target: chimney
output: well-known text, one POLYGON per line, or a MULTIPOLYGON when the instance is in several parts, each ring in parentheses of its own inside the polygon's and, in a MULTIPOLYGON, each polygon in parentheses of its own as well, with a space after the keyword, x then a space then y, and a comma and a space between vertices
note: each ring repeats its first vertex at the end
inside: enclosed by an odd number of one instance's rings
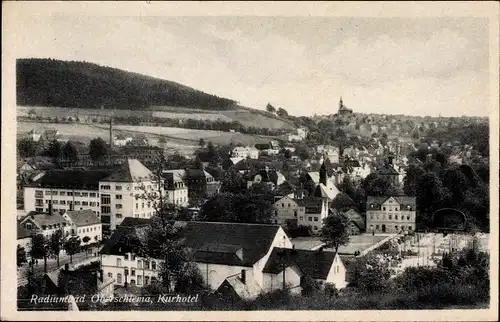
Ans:
POLYGON ((69 270, 69 265, 67 262, 64 267, 64 271, 68 272, 69 270))
POLYGON ((52 215, 53 213, 52 200, 49 200, 48 207, 48 211, 49 215, 52 215))
POLYGON ((73 211, 73 204, 71 201, 69 204, 69 211, 73 211))
POLYGON ((243 268, 241 271, 241 280, 243 284, 246 284, 246 272, 243 268))

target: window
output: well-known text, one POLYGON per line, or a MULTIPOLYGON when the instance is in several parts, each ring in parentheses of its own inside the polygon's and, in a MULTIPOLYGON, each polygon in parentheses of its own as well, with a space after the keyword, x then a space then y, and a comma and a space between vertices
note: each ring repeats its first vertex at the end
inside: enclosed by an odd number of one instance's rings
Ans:
POLYGON ((300 220, 302 221, 303 220, 303 216, 300 216, 299 219, 300 220))
POLYGON ((150 268, 149 261, 145 260, 144 261, 144 269, 149 269, 150 268))
POLYGON ((398 225, 395 225, 395 230, 398 230, 398 225))
POLYGON ((104 214, 108 214, 111 213, 111 207, 109 206, 102 206, 101 208, 101 212, 104 214))
POLYGON ((317 222, 318 221, 318 217, 314 217, 314 221, 317 222))
POLYGON ((122 219, 121 218, 123 217, 121 213, 116 213, 116 218, 122 219))
POLYGON ((379 225, 376 225, 376 229, 378 230, 379 229, 379 225))
POLYGON ((43 208, 35 208, 35 211, 38 212, 43 212, 43 208))
POLYGON ((35 199, 35 206, 43 206, 43 199, 35 199))
POLYGON ((90 206, 93 207, 97 206, 96 205, 96 202, 90 202, 90 206))
POLYGON ((65 196, 66 194, 66 192, 64 191, 60 191, 59 195, 60 193, 60 196, 65 196))
POLYGON ((122 199, 122 195, 116 195, 116 199, 121 200, 122 199))
POLYGON ((129 269, 130 268, 126 267, 124 269, 125 276, 128 276, 129 274, 129 269))
POLYGON ((122 275, 123 274, 119 273, 117 275, 117 283, 120 284, 122 283, 122 275))
POLYGON ((74 195, 80 197, 81 195, 81 193, 79 192, 74 192, 74 195))
POLYGON ((43 198, 43 191, 41 190, 35 190, 35 198, 43 198))
POLYGON ((117 267, 122 267, 122 262, 121 258, 117 258, 117 267))
POLYGON ((152 270, 156 270, 156 263, 157 262, 153 261, 151 263, 152 270))
POLYGON ((284 208, 284 203, 282 203, 282 208, 284 208))
POLYGON ((124 258, 125 256, 125 260, 129 260, 129 255, 127 254, 125 254, 124 258))
POLYGON ((135 276, 136 270, 135 272, 135 268, 131 268, 131 276, 135 276))
POLYGON ((392 220, 392 215, 388 215, 388 219, 391 220, 392 220))
POLYGON ((61 200, 60 203, 61 205, 65 205, 66 203, 66 201, 65 200, 61 200))
POLYGON ((111 204, 111 198, 109 194, 105 194, 101 195, 101 204, 102 204, 106 205, 111 204))
POLYGON ((96 197, 96 193, 90 193, 90 197, 96 197))
POLYGON ((122 186, 118 185, 116 185, 115 189, 119 191, 122 190, 122 186))
POLYGON ((82 206, 88 206, 88 202, 86 201, 82 201, 82 206))
POLYGON ((114 277, 112 276, 114 275, 110 272, 106 275, 110 278, 114 277))
POLYGON ((149 276, 145 276, 144 279, 144 284, 147 285, 149 284, 149 276))
POLYGON ((137 202, 135 205, 136 210, 137 208, 138 210, 139 205, 137 202))
POLYGON ((80 201, 75 201, 75 205, 80 205, 80 201))
POLYGON ((116 209, 122 209, 122 204, 116 204, 116 209))
POLYGON ((82 197, 88 197, 89 193, 85 192, 82 192, 81 196, 82 194, 82 197))
POLYGON ((142 266, 142 262, 143 261, 139 260, 137 262, 137 267, 138 269, 142 269, 143 267, 142 266))
POLYGON ((108 190, 111 189, 110 185, 101 185, 101 187, 100 188, 104 190, 108 190))
POLYGON ((386 211, 386 207, 383 207, 383 210, 386 211))
POLYGON ((395 211, 398 211, 398 208, 396 206, 395 211))
POLYGON ((308 220, 311 221, 312 221, 312 217, 308 217, 308 220))
POLYGON ((395 220, 398 220, 398 215, 395 215, 395 220))
POLYGON ((67 194, 67 196, 73 196, 73 192, 68 191, 67 194))
POLYGON ((142 204, 141 208, 144 208, 144 202, 142 202, 142 204))
POLYGON ((142 285, 142 276, 139 275, 137 278, 137 285, 142 285))

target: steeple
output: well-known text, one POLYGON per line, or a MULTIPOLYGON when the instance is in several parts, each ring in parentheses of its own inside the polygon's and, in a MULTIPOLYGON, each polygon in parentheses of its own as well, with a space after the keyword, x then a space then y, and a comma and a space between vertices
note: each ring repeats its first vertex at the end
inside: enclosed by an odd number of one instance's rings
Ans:
POLYGON ((326 167, 325 162, 323 162, 320 169, 319 173, 320 181, 319 179, 320 184, 325 184, 323 185, 327 186, 327 171, 326 167))
POLYGON ((341 96, 340 98, 339 105, 339 109, 342 109, 343 105, 343 101, 341 96))

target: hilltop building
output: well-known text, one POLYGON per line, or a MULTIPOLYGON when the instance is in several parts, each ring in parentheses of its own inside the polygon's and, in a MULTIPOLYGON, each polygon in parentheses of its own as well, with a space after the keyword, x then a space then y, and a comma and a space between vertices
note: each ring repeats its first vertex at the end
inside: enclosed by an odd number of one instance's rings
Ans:
POLYGON ((347 116, 352 115, 353 112, 352 109, 347 108, 343 103, 342 97, 341 97, 339 102, 339 106, 338 115, 343 116, 347 116))

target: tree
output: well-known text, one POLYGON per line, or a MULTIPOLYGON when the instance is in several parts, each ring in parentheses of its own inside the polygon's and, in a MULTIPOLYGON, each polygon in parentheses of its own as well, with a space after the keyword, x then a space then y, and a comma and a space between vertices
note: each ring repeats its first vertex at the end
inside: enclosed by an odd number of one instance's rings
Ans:
POLYGON ((350 286, 356 287, 360 292, 372 293, 379 292, 386 288, 388 279, 390 278, 390 271, 388 262, 373 254, 369 254, 362 257, 356 257, 351 269, 350 286))
POLYGON ((54 140, 50 142, 48 148, 45 150, 44 155, 48 156, 56 160, 59 159, 62 155, 62 146, 61 142, 57 141, 58 140, 54 140))
POLYGON ((371 173, 362 181, 361 186, 364 189, 367 196, 384 196, 391 187, 391 183, 386 177, 380 176, 374 173, 371 173))
POLYGON ((200 138, 199 142, 199 146, 202 147, 206 146, 205 145, 205 140, 202 138, 200 138))
POLYGON ((244 193, 247 189, 246 182, 244 179, 242 174, 237 171, 233 168, 225 173, 221 183, 221 187, 220 191, 224 193, 226 192, 233 193, 244 193))
POLYGON ((17 149, 19 154, 21 158, 25 158, 32 157, 36 156, 37 148, 37 143, 32 140, 25 138, 23 138, 17 142, 17 149))
POLYGON ((78 160, 78 151, 72 142, 68 141, 63 147, 62 150, 62 154, 66 160, 67 160, 72 164, 78 160))
POLYGON ((357 208, 355 203, 346 193, 342 192, 336 196, 332 202, 331 207, 341 212, 343 212, 348 211, 348 210, 353 208, 357 208))
POLYGON ((49 245, 51 253, 55 255, 57 259, 57 266, 59 267, 60 252, 63 244, 64 242, 64 238, 63 231, 61 230, 57 230, 51 237, 50 242, 49 240, 49 245))
POLYGON ((275 113, 276 111, 275 107, 273 106, 269 103, 268 103, 266 107, 266 110, 271 113, 275 113))
POLYGON ((301 145, 296 148, 296 152, 295 152, 300 159, 302 160, 306 160, 310 158, 309 152, 307 148, 304 146, 301 145))
POLYGON ((27 263, 27 255, 24 247, 17 245, 17 258, 16 263, 17 261, 17 266, 20 267, 25 263, 27 263))
POLYGON ((323 226, 321 230, 321 239, 327 247, 334 247, 336 253, 338 251, 338 247, 349 244, 349 240, 350 222, 349 218, 344 213, 334 210, 324 219, 323 226))
POLYGON ((79 252, 80 250, 81 239, 77 236, 70 238, 64 242, 63 247, 66 252, 66 253, 70 255, 70 261, 72 264, 72 256, 79 252))
POLYGON ((100 138, 92 139, 89 145, 89 154, 93 162, 94 161, 95 162, 103 160, 108 153, 108 146, 104 140, 100 138))
POLYGON ((48 248, 47 242, 44 236, 40 234, 36 234, 32 236, 31 241, 31 257, 33 260, 38 259, 44 259, 44 272, 47 272, 47 259, 49 251, 49 246, 48 248))
POLYGON ((404 179, 404 188, 403 188, 406 195, 411 196, 415 196, 416 194, 417 186, 417 182, 418 178, 422 176, 425 172, 422 167, 415 165, 411 164, 408 168, 406 172, 406 175, 404 179))
POLYGON ((284 109, 280 107, 279 109, 278 107, 277 114, 278 116, 282 117, 286 117, 288 116, 288 112, 284 109))
MULTIPOLYGON (((82 241, 85 245, 86 247, 87 245, 87 244, 91 239, 90 237, 86 236, 84 236, 82 240, 82 241)), ((88 257, 88 251, 86 251, 86 257, 88 257)))

